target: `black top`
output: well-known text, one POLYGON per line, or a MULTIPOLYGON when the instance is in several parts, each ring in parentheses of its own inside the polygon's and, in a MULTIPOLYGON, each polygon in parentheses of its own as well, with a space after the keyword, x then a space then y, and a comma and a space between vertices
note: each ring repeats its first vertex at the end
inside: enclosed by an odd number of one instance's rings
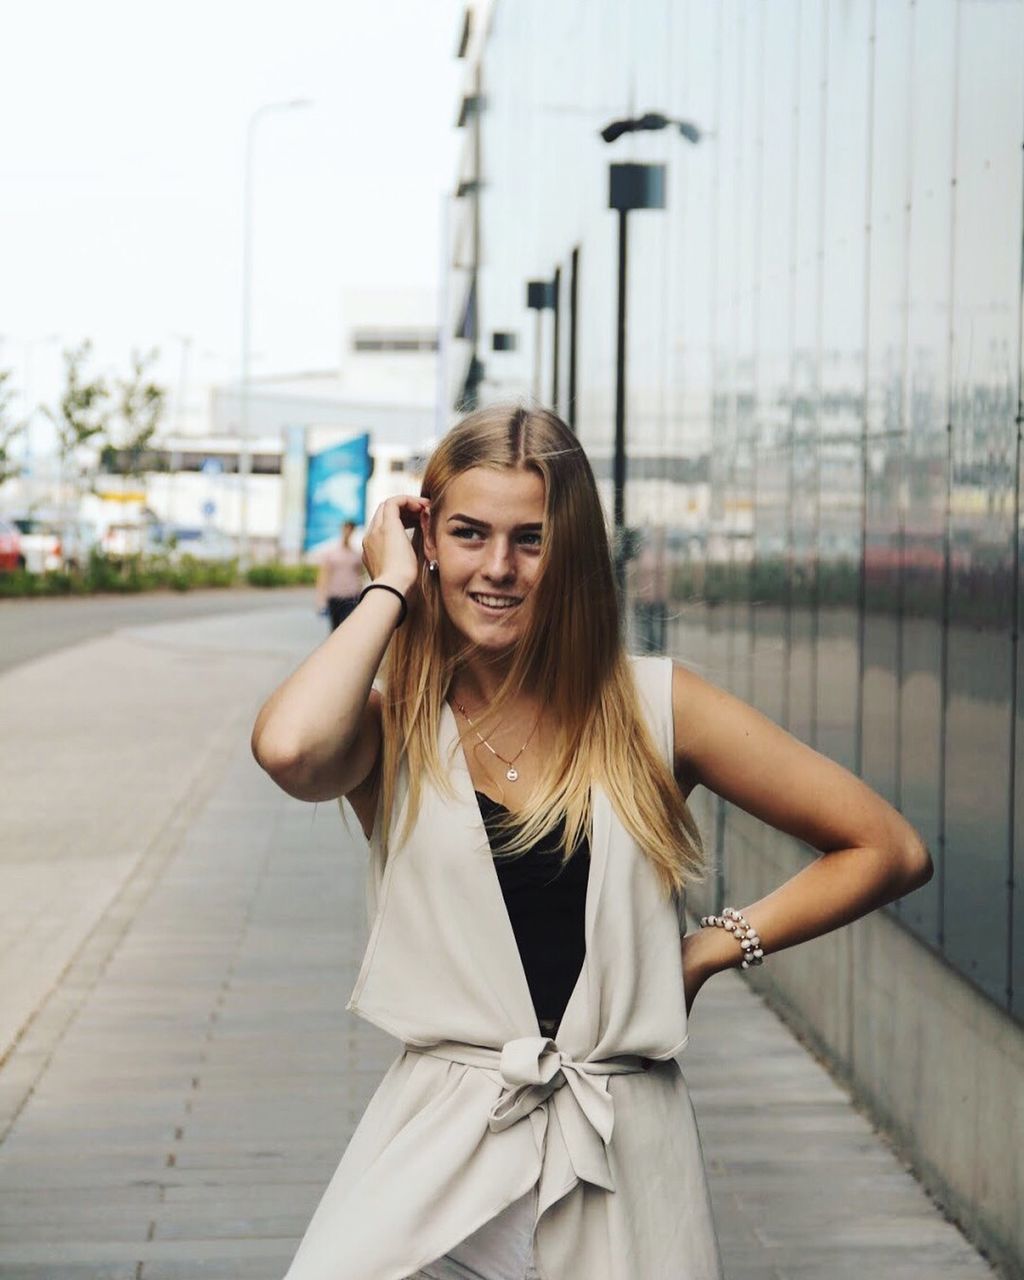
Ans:
MULTIPOLYGON (((585 954, 585 909, 591 850, 585 836, 564 869, 560 866, 564 841, 564 817, 554 831, 528 852, 516 858, 497 858, 494 863, 542 1033, 554 1036, 582 967, 585 954)), ((508 810, 479 790, 476 794, 492 850, 500 850, 500 832, 495 829, 495 816, 508 810)))

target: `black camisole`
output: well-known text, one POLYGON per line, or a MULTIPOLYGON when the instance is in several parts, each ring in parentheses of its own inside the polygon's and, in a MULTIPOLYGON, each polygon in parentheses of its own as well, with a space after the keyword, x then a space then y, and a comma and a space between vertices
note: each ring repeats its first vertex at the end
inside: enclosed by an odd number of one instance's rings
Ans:
MULTIPOLYGON (((585 906, 591 854, 585 836, 564 869, 560 867, 564 841, 564 818, 551 834, 521 857, 496 859, 494 863, 542 1034, 555 1035, 582 967, 585 954, 585 906)), ((501 833, 495 829, 495 817, 508 810, 479 790, 476 794, 492 850, 500 850, 501 833)))

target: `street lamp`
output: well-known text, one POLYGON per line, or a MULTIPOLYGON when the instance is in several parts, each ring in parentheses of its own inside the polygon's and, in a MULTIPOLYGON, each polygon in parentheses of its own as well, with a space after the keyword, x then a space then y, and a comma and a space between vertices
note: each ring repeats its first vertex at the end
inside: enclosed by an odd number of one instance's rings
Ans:
MULTIPOLYGON (((626 309, 627 287, 628 213, 635 209, 665 209, 665 164, 612 163, 609 172, 609 207, 618 213, 617 304, 615 427, 613 462, 613 509, 615 578, 620 600, 624 598, 626 554, 624 498, 626 475, 626 309)), ((702 136, 700 130, 688 121, 675 120, 653 111, 642 116, 612 121, 599 132, 605 142, 612 143, 625 133, 662 129, 673 124, 688 141, 695 144, 702 136)))
POLYGON ((541 369, 542 320, 544 310, 555 308, 556 304, 554 281, 533 280, 527 282, 527 307, 536 312, 532 390, 535 401, 539 402, 541 397, 540 373, 541 369))
POLYGON ((312 102, 306 98, 262 104, 252 113, 247 124, 244 165, 242 323, 240 397, 239 410, 239 565, 244 572, 250 563, 248 495, 251 460, 249 428, 251 343, 251 316, 253 145, 256 126, 268 113, 310 106, 312 102))

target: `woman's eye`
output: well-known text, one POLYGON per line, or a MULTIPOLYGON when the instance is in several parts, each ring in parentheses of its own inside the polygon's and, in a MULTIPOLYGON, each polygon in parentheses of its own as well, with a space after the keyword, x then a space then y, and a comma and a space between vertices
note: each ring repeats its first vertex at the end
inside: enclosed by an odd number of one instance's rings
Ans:
MULTIPOLYGON (((467 526, 451 529, 452 536, 466 540, 478 535, 483 537, 482 531, 467 526)), ((541 534, 532 532, 521 534, 519 539, 523 544, 535 548, 541 545, 541 534)))

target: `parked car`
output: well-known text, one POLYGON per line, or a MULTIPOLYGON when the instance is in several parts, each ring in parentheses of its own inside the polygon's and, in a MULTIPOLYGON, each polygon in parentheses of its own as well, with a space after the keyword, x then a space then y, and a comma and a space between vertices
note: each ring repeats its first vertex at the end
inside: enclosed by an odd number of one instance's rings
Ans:
POLYGON ((139 522, 119 522, 108 524, 100 540, 100 546, 104 555, 114 560, 141 553, 143 549, 145 526, 139 522))
POLYGON ((96 524, 90 521, 77 518, 61 523, 63 558, 64 567, 73 571, 84 569, 88 561, 90 552, 99 542, 100 538, 99 530, 96 524))
POLYGON ((173 543, 170 553, 172 559, 179 559, 187 555, 199 560, 210 561, 226 561, 238 556, 235 540, 217 528, 199 527, 173 526, 165 530, 168 540, 173 543))
POLYGON ((0 572, 10 572, 24 567, 24 558, 21 548, 21 537, 19 529, 13 522, 5 519, 0 519, 0 572))
POLYGON ((29 572, 36 573, 61 569, 63 564, 61 541, 59 531, 53 524, 33 516, 13 517, 12 522, 19 530, 21 550, 24 566, 29 572))

